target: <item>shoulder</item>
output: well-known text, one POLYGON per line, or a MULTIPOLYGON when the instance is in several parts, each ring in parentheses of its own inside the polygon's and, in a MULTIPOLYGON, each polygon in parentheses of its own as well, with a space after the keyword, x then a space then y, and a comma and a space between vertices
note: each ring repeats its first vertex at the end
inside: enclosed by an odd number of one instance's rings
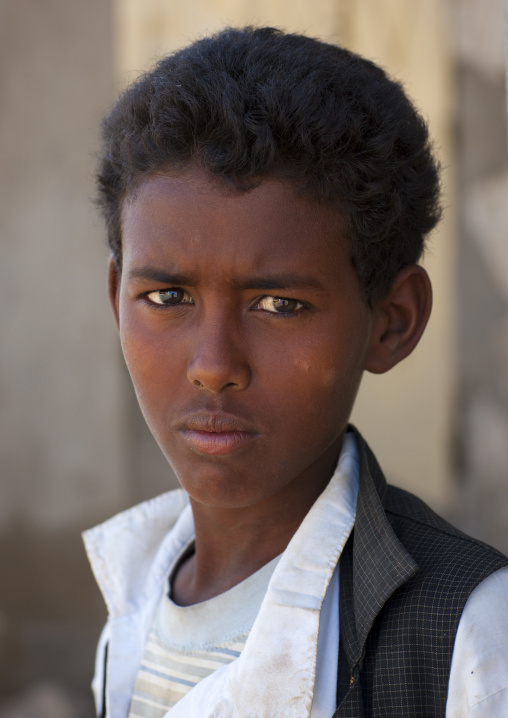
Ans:
POLYGON ((489 576, 500 569, 508 566, 508 559, 497 550, 461 532, 431 510, 423 501, 403 490, 388 485, 383 502, 387 518, 397 537, 418 565, 418 572, 391 597, 399 611, 404 605, 413 616, 414 620, 411 630, 425 632, 432 624, 434 637, 448 635, 450 655, 455 632, 465 605, 472 592, 489 576))
POLYGON ((388 485, 383 501, 387 518, 398 537, 423 570, 440 565, 447 568, 453 564, 457 573, 466 568, 462 562, 476 564, 470 568, 486 574, 508 565, 508 558, 494 548, 460 531, 430 509, 421 499, 402 489, 388 485))
MULTIPOLYGON (((508 585, 508 559, 496 550, 464 534, 436 514, 421 500, 405 491, 387 485, 383 498, 385 515, 396 537, 418 565, 416 573, 392 594, 379 613, 368 643, 367 681, 372 680, 380 662, 389 663, 392 656, 397 655, 400 662, 400 672, 392 670, 387 674, 386 693, 390 696, 395 684, 401 686, 399 700, 406 700, 409 691, 413 703, 425 695, 425 699, 438 706, 435 713, 443 716, 448 692, 452 654, 458 656, 455 682, 454 695, 459 695, 465 688, 465 681, 473 692, 476 688, 464 673, 475 669, 467 659, 486 647, 480 648, 482 629, 476 632, 477 639, 472 639, 470 630, 481 612, 488 623, 490 613, 498 618, 508 614, 501 606, 506 600, 502 596, 508 585), (496 598, 489 596, 491 581, 503 575, 502 586, 497 586, 496 598), (466 647, 457 649, 454 640, 462 635, 466 637, 466 647), (460 659, 460 653, 467 657, 465 661, 460 659)), ((480 717, 487 714, 456 710, 452 700, 446 713, 447 718, 462 718, 467 715, 480 717)), ((480 694, 486 698, 489 694, 488 668, 486 662, 480 694)), ((504 691, 502 674, 496 682, 496 691, 504 691)), ((491 715, 506 715, 502 711, 491 715)))
POLYGON ((450 718, 458 718, 465 715, 479 717, 486 715, 493 716, 508 716, 508 568, 503 568, 491 574, 474 589, 467 601, 458 626, 451 665, 446 716, 450 718))

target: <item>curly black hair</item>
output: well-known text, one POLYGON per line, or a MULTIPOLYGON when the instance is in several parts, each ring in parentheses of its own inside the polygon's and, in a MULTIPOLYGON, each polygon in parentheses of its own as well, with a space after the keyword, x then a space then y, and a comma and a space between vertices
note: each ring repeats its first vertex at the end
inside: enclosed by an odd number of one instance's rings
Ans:
POLYGON ((159 171, 179 171, 191 163, 199 164, 215 177, 239 191, 247 191, 270 176, 293 183, 304 195, 337 208, 350 241, 351 257, 367 302, 388 291, 401 268, 419 261, 426 236, 441 218, 439 168, 433 154, 426 124, 398 83, 390 79, 379 66, 345 49, 296 34, 287 34, 277 29, 248 27, 241 29, 228 28, 163 58, 151 71, 141 77, 122 94, 103 123, 104 148, 97 177, 99 204, 106 220, 109 245, 121 269, 121 212, 124 198, 147 177, 159 171))

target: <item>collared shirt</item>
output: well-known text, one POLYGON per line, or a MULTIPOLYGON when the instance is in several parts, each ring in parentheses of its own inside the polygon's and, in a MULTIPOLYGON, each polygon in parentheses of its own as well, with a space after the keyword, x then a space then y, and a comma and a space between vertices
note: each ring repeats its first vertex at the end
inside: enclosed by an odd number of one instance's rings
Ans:
MULTIPOLYGON (((261 718, 331 718, 335 709, 339 625, 338 612, 338 559, 354 523, 358 480, 358 457, 354 439, 347 435, 336 472, 325 490, 312 507, 288 546, 275 570, 259 612, 240 657, 203 680, 168 712, 168 718, 261 718)), ((146 639, 171 563, 193 535, 192 516, 184 492, 173 492, 123 514, 87 533, 85 540, 91 561, 109 607, 108 718, 126 718, 146 639)), ((508 571, 504 569, 488 578, 471 594, 460 622, 453 658, 446 718, 477 718, 486 704, 492 718, 508 715, 507 622, 508 571), (492 621, 501 627, 492 653, 490 644, 485 646, 483 625, 492 621), (478 654, 491 657, 490 663, 471 662, 478 654), (488 583, 494 581, 498 589, 492 593, 488 583)), ((95 692, 100 694, 102 647, 99 647, 95 692)))

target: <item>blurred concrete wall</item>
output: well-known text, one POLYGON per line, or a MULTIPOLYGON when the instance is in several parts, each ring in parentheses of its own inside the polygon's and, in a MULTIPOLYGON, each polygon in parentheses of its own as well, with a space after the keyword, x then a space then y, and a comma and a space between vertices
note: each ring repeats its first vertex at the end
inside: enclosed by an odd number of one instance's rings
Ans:
POLYGON ((98 625, 103 619, 103 608, 88 573, 79 535, 80 529, 131 501, 126 455, 129 403, 116 338, 104 294, 106 252, 103 248, 103 232, 91 203, 94 155, 99 118, 114 96, 110 4, 101 0, 14 0, 0 3, 0 231, 2 254, 0 269, 1 322, 0 381, 0 451, 1 473, 0 528, 0 695, 12 693, 35 681, 57 680, 72 690, 83 691, 89 680, 98 625))
POLYGON ((0 269, 0 458, 2 475, 0 517, 0 718, 28 717, 83 718, 92 715, 88 689, 96 639, 105 615, 80 543, 79 531, 123 508, 175 485, 175 480, 144 425, 129 386, 106 296, 104 232, 91 201, 99 121, 120 88, 162 54, 225 24, 272 24, 342 43, 380 62, 403 81, 427 118, 445 168, 446 213, 443 225, 433 238, 425 262, 435 286, 435 308, 427 335, 414 355, 390 375, 366 378, 354 417, 395 481, 411 489, 475 534, 508 551, 507 523, 508 407, 508 289, 507 213, 508 172, 503 81, 502 0, 253 0, 197 0, 173 5, 161 0, 0 0, 0 236, 3 248, 0 269))
POLYGON ((505 66, 505 22, 503 0, 454 0, 452 32, 457 90, 456 145, 458 188, 457 206, 459 223, 456 274, 457 319, 458 333, 457 351, 458 398, 454 428, 456 437, 456 493, 452 515, 465 529, 508 552, 508 180, 505 66))

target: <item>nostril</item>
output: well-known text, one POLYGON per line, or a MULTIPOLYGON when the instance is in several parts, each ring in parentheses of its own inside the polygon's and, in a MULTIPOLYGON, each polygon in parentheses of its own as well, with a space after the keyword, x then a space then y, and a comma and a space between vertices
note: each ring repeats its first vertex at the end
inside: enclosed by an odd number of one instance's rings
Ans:
POLYGON ((246 388, 250 381, 250 369, 244 361, 228 354, 223 353, 219 356, 213 355, 209 356, 205 353, 191 360, 187 368, 187 378, 191 386, 196 389, 208 391, 214 393, 219 393, 225 390, 232 391, 246 388))

